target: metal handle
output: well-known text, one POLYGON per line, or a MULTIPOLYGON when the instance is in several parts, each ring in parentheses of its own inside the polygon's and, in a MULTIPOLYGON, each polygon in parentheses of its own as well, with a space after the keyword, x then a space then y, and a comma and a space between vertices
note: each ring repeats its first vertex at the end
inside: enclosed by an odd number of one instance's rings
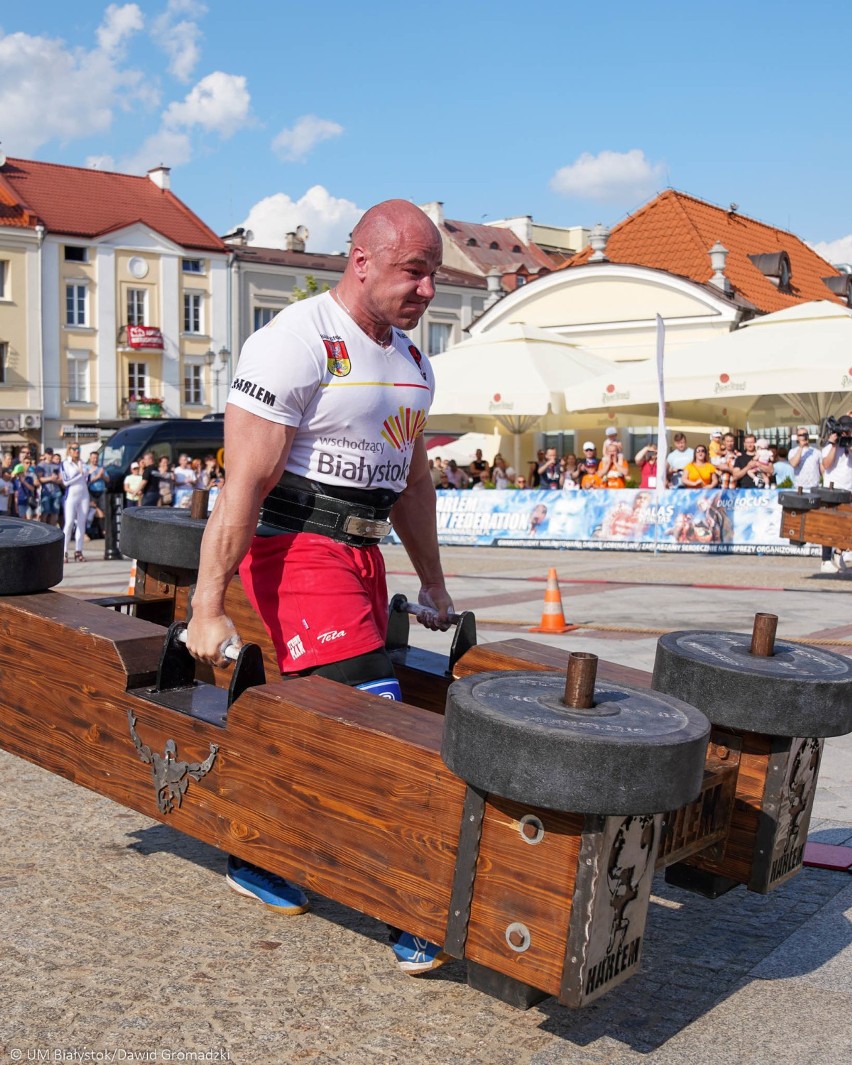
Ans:
MULTIPOLYGON (((433 615, 438 616, 438 611, 432 608, 406 600, 404 604, 397 602, 394 609, 419 617, 433 615)), ((450 611, 448 615, 448 622, 453 625, 458 625, 463 615, 450 611)))
MULTIPOLYGON (((228 638, 220 647, 220 652, 224 657, 234 661, 238 659, 241 645, 238 643, 239 638, 235 635, 228 638)), ((177 640, 183 644, 187 644, 187 631, 184 629, 177 634, 177 640)))

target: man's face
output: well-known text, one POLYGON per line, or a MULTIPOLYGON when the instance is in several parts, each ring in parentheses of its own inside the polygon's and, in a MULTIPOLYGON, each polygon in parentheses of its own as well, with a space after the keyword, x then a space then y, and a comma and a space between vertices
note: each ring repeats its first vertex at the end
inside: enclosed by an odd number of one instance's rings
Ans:
POLYGON ((556 459, 556 448, 548 448, 546 452, 546 461, 550 463, 555 463, 556 459))
POLYGON ((409 223, 395 232, 390 239, 372 249, 353 249, 353 255, 359 258, 364 280, 363 293, 366 307, 377 320, 405 330, 411 329, 419 322, 435 295, 435 275, 442 262, 442 247, 439 236, 424 225, 409 223))
POLYGON ((684 451, 687 446, 687 441, 684 439, 677 439, 674 443, 676 449, 680 451, 684 451))
POLYGON ((748 454, 752 454, 755 452, 755 448, 756 438, 752 435, 748 435, 744 437, 744 444, 745 450, 748 454))
POLYGON ((735 437, 731 434, 725 434, 724 439, 724 446, 726 451, 733 451, 735 447, 735 437))

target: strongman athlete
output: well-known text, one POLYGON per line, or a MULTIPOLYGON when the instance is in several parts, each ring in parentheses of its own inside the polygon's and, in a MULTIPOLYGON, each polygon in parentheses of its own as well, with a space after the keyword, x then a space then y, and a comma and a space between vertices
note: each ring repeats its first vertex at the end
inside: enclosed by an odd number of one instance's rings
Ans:
MULTIPOLYGON (((238 567, 246 591, 271 636, 283 676, 318 674, 398 700, 401 695, 384 644, 387 619, 387 593, 383 560, 378 544, 393 523, 421 579, 419 602, 435 611, 423 623, 446 630, 452 603, 444 583, 437 544, 435 498, 422 434, 435 386, 429 362, 403 333, 417 324, 434 296, 434 277, 443 257, 440 233, 424 213, 407 201, 390 200, 369 209, 353 230, 351 253, 343 277, 334 290, 288 306, 244 344, 225 415, 226 481, 206 527, 187 643, 196 659, 224 666, 223 646, 237 634, 224 609, 225 588, 238 567)), ((298 885, 230 857, 227 880, 232 888, 284 913, 304 913, 309 903, 298 885)), ((393 945, 400 968, 414 974, 435 968, 448 959, 437 946, 403 932, 393 945)))

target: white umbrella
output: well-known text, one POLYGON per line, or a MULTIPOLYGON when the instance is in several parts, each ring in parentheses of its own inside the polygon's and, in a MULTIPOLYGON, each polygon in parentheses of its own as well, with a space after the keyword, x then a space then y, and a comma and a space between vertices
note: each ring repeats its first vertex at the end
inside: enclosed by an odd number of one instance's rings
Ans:
POLYGON ((453 441, 434 444, 429 444, 427 437, 427 453, 431 457, 436 456, 446 460, 453 459, 459 464, 467 467, 474 458, 477 449, 483 451, 483 456, 490 464, 494 456, 500 449, 500 435, 496 431, 490 435, 473 432, 464 434, 453 441))
MULTIPOLYGON (((666 408, 673 414, 710 420, 724 411, 727 424, 761 415, 771 423, 791 419, 817 424, 827 415, 848 410, 852 388, 852 310, 829 301, 814 301, 757 318, 724 337, 683 348, 667 356, 665 371, 666 408)), ((570 410, 651 408, 657 391, 653 362, 643 363, 612 365, 606 373, 565 395, 570 410)))
POLYGON ((435 415, 490 415, 514 437, 514 467, 520 469, 520 435, 530 429, 548 412, 558 414, 566 411, 566 397, 571 395, 574 384, 603 373, 610 364, 604 359, 552 332, 516 322, 490 330, 464 341, 430 360, 436 379, 436 394, 431 413, 435 415))

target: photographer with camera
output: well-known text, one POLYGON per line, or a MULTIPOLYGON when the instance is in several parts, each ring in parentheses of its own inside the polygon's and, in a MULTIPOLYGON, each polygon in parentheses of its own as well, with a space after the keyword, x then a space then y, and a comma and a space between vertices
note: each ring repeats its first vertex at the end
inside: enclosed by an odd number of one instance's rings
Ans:
MULTIPOLYGON (((829 416, 825 421, 824 434, 827 442, 823 448, 820 465, 823 475, 823 485, 852 492, 852 410, 838 419, 829 416)), ((824 545, 821 571, 845 573, 848 569, 842 552, 824 545)))

